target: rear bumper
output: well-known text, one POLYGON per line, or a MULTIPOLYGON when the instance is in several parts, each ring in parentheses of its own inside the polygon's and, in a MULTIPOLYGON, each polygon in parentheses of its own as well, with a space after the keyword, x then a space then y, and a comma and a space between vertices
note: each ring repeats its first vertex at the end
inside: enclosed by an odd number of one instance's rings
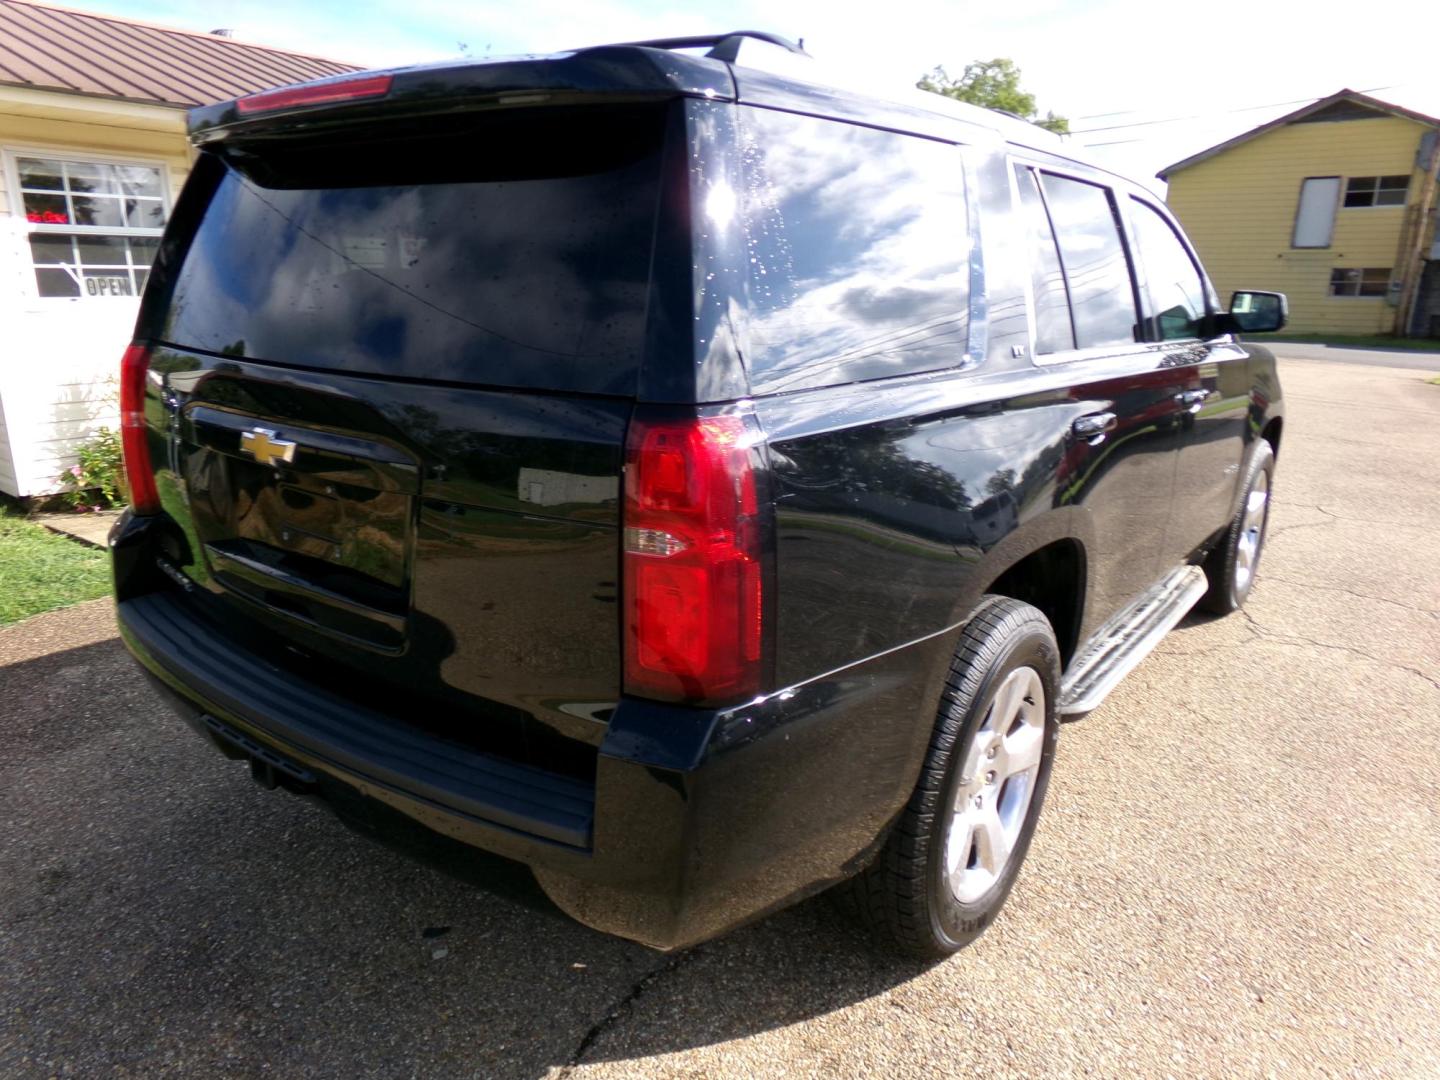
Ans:
MULTIPOLYGON (((393 717, 379 714, 246 651, 197 611, 182 591, 170 585, 119 599, 118 616, 123 642, 187 720, 230 756, 247 758, 263 782, 325 797, 340 813, 353 806, 402 815, 446 837, 527 864, 553 902, 584 924, 666 950, 714 936, 842 878, 862 865, 910 794, 929 737, 930 721, 954 642, 943 634, 741 707, 700 711, 623 698, 617 705, 597 758, 593 784, 494 757, 428 735, 393 717)), ((111 546, 129 547, 123 522, 111 546)), ((118 570, 138 552, 116 551, 118 570)))

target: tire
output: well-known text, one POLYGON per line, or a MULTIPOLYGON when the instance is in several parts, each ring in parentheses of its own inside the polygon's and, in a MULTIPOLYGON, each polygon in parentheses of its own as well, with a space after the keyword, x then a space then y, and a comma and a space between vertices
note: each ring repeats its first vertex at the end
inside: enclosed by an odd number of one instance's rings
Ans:
POLYGON ((1058 733, 1059 652, 1051 627, 1041 611, 1013 599, 991 596, 980 603, 961 635, 918 784, 877 858, 860 875, 843 885, 837 902, 864 923, 887 950, 928 959, 943 958, 961 949, 987 928, 1003 906, 1026 854, 1046 791, 1058 733))
POLYGON ((1203 565, 1210 587, 1197 606, 1206 611, 1219 615, 1229 614, 1239 609, 1245 602, 1253 586, 1267 530, 1275 460, 1274 452, 1269 443, 1262 440, 1254 447, 1246 473, 1243 498, 1219 545, 1209 555, 1203 565))

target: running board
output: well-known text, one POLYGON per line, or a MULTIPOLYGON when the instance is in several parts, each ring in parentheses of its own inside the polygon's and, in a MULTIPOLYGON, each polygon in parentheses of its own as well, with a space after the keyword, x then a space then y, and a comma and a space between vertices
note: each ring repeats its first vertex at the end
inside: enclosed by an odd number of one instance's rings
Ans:
POLYGON ((1168 631, 1181 621, 1208 588, 1204 572, 1199 566, 1187 566, 1170 575, 1156 590, 1138 604, 1119 625, 1112 628, 1075 658, 1062 683, 1059 710, 1062 717, 1084 714, 1098 707, 1113 688, 1155 648, 1168 631))

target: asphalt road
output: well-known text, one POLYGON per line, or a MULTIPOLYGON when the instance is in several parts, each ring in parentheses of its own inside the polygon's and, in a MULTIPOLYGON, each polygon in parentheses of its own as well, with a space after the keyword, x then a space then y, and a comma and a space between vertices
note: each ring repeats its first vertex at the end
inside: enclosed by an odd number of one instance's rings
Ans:
POLYGON ((315 805, 260 789, 167 716, 121 655, 104 601, 38 617, 0 635, 0 1076, 420 1076, 425 1077, 1097 1075, 1435 1077, 1440 1071, 1440 388, 1412 371, 1292 361, 1282 368, 1289 404, 1269 550, 1245 614, 1183 623, 1098 712, 1065 728, 1049 799, 1024 876, 999 924, 963 954, 931 968, 880 957, 820 900, 671 958, 595 934, 546 911, 518 886, 499 896, 356 838, 315 805))
POLYGON ((1440 374, 1440 351, 1430 352, 1393 349, 1362 349, 1322 344, 1272 343, 1266 345, 1280 356, 1291 359, 1300 359, 1424 371, 1440 374))

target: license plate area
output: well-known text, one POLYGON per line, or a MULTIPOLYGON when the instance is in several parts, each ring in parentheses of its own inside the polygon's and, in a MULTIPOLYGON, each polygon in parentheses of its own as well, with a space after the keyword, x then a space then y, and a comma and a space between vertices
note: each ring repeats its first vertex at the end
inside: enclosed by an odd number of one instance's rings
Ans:
POLYGON ((209 577, 215 584, 273 612, 352 641, 393 652, 403 645, 410 594, 418 462, 399 460, 405 452, 385 443, 247 416, 206 405, 188 408, 182 428, 181 463, 193 526, 205 554, 209 577), (246 454, 246 434, 263 428, 269 440, 295 444, 288 461, 272 457, 263 463, 246 454))

